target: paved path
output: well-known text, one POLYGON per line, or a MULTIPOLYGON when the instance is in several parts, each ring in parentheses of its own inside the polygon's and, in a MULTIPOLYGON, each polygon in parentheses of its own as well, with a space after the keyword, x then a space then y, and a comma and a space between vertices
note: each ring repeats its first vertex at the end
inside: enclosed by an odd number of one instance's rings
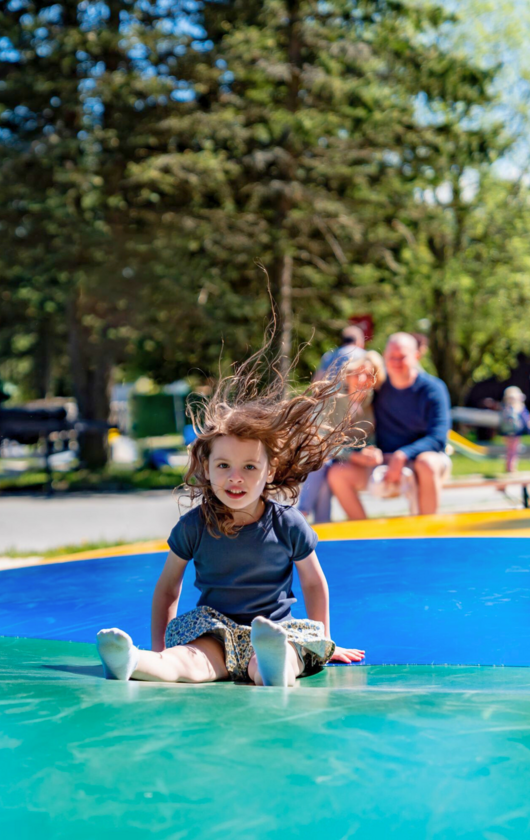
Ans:
POLYGON ((0 497, 0 554, 10 549, 36 552, 60 546, 99 542, 124 541, 131 542, 167 536, 179 517, 178 497, 169 492, 155 491, 126 494, 84 494, 58 495, 47 498, 39 495, 19 497, 0 497))
MULTIPOLYGON (((178 497, 164 490, 126 494, 83 494, 59 495, 49 498, 38 495, 18 497, 14 496, 0 497, 0 555, 9 550, 38 553, 51 548, 85 543, 123 541, 131 542, 152 539, 166 538, 179 516, 178 497)), ((444 491, 441 512, 445 513, 484 510, 499 510, 521 508, 520 489, 515 486, 509 490, 510 498, 491 487, 444 491)), ((381 500, 364 496, 366 507, 371 517, 407 514, 407 508, 403 499, 381 500)), ((334 519, 345 519, 337 503, 332 514, 334 519)))

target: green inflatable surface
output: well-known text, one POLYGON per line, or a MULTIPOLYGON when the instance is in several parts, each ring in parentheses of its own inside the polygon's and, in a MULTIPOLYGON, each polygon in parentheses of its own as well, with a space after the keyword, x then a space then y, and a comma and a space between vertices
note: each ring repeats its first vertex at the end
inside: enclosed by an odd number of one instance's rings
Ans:
POLYGON ((498 668, 385 666, 328 668, 287 691, 226 683, 197 686, 104 681, 94 646, 62 642, 0 638, 0 837, 18 840, 101 840, 155 837, 173 840, 188 838, 274 840, 278 838, 399 840, 473 838, 477 840, 520 840, 530 832, 530 669, 498 668))

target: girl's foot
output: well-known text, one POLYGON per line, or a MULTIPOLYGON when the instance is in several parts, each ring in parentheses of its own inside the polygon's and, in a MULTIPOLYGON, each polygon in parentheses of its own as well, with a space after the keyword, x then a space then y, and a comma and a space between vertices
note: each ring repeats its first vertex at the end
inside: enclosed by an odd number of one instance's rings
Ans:
POLYGON ((251 642, 256 655, 259 672, 265 686, 286 686, 290 684, 288 676, 289 671, 288 664, 288 646, 287 635, 280 625, 262 617, 257 617, 252 621, 251 630, 251 642))
POLYGON ((126 633, 116 628, 101 630, 97 635, 97 649, 103 664, 106 679, 129 680, 138 663, 138 649, 133 645, 131 637, 126 633))

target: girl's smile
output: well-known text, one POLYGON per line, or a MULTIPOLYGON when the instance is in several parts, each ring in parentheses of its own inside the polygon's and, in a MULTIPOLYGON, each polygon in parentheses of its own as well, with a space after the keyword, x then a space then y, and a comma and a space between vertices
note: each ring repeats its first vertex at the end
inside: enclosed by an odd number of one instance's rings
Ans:
POLYGON ((231 488, 227 488, 225 492, 231 498, 235 499, 239 499, 246 495, 246 491, 244 490, 238 490, 231 488))

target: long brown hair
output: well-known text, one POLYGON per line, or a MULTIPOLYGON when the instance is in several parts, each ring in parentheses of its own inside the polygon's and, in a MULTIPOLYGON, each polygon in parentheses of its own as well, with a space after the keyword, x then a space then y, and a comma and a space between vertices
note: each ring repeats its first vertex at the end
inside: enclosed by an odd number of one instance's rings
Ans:
MULTIPOLYGON (((335 428, 328 421, 328 415, 332 413, 342 379, 340 371, 331 378, 312 383, 301 393, 289 393, 289 376, 280 372, 279 357, 268 363, 269 381, 264 384, 263 377, 267 363, 267 345, 242 364, 234 366, 234 373, 221 378, 212 396, 201 405, 187 408, 198 436, 190 448, 190 465, 183 481, 192 500, 202 497, 202 509, 208 530, 215 537, 220 533, 231 537, 237 534, 241 526, 235 524, 232 511, 217 498, 206 475, 205 466, 210 454, 213 441, 220 436, 230 436, 261 441, 275 470, 273 480, 265 486, 262 497, 279 496, 293 503, 298 497, 301 484, 311 472, 318 469, 345 445, 352 446, 352 419, 348 416, 335 428)), ((350 399, 352 403, 360 402, 365 394, 361 392, 350 399)), ((359 442, 366 434, 359 428, 359 442)), ((298 356, 290 367, 291 372, 298 356)))

